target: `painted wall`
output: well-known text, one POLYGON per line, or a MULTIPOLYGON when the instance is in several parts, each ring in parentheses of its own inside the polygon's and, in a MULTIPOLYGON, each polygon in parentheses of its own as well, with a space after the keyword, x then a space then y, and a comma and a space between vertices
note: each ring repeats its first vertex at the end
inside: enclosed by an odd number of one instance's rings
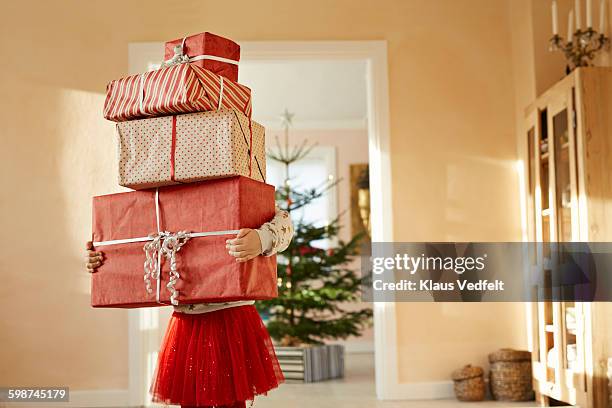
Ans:
MULTIPOLYGON (((87 306, 87 278, 82 269, 82 248, 89 232, 90 195, 115 191, 113 128, 101 118, 105 82, 127 72, 127 46, 128 42, 159 41, 206 29, 240 40, 388 40, 389 53, 391 154, 395 240, 520 240, 518 185, 515 169, 515 86, 512 27, 509 5, 513 0, 439 0, 291 1, 223 2, 216 0, 187 0, 171 4, 161 0, 135 1, 26 0, 3 2, 0 32, 0 51, 5 58, 0 82, 2 137, 0 169, 4 189, 0 201, 1 226, 11 234, 0 234, 0 266, 5 284, 0 289, 0 361, 13 369, 0 371, 0 383, 37 384, 66 384, 76 389, 126 388, 126 311, 91 310, 87 306)), ((524 332, 521 305, 426 305, 402 304, 397 307, 400 381, 446 380, 450 370, 465 362, 481 362, 486 353, 502 346, 524 346, 524 332)))

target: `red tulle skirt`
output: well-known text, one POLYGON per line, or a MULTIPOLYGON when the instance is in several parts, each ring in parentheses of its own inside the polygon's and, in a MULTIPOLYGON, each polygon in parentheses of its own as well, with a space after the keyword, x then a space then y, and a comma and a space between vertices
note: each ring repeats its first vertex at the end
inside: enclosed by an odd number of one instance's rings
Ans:
POLYGON ((160 351, 156 373, 150 390, 154 402, 194 407, 243 406, 244 402, 277 387, 284 379, 269 334, 254 306, 248 305, 228 308, 201 314, 187 314, 174 312, 169 323, 160 351))

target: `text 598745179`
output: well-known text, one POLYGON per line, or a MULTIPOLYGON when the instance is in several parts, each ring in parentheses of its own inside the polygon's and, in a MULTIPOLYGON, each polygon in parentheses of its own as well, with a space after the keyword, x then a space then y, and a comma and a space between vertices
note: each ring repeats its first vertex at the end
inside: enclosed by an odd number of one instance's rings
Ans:
POLYGON ((62 402, 60 401, 69 402, 69 391, 68 387, 0 387, 0 402, 62 402))

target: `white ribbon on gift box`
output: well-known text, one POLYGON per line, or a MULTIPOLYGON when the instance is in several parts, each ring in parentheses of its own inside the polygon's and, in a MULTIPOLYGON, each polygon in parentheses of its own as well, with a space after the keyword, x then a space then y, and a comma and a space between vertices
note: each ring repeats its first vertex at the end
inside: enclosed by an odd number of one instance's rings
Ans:
POLYGON ((188 57, 188 62, 193 62, 201 60, 212 60, 231 64, 238 65, 239 63, 240 62, 230 59, 213 55, 204 54, 196 56, 192 57, 188 57))
POLYGON ((166 257, 170 263, 169 283, 165 286, 171 294, 170 301, 172 305, 179 305, 178 300, 179 292, 175 287, 176 282, 180 279, 180 274, 177 268, 176 261, 176 254, 189 239, 194 238, 225 235, 236 235, 240 230, 229 230, 202 232, 193 232, 181 231, 174 233, 161 230, 160 217, 159 194, 159 189, 155 190, 155 205, 156 211, 157 233, 153 233, 146 237, 142 237, 123 239, 93 242, 94 247, 141 242, 146 242, 143 249, 146 255, 146 259, 144 263, 144 274, 145 288, 148 293, 152 293, 151 284, 151 279, 156 279, 156 302, 160 304, 165 304, 160 301, 161 269, 161 263, 162 257, 166 257))

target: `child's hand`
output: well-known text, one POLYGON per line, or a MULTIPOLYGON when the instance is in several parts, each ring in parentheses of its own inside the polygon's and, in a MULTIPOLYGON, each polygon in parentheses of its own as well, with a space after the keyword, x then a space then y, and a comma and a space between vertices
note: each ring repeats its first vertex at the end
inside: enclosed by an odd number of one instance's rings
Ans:
POLYGON ((86 262, 86 268, 89 273, 94 273, 98 267, 102 265, 103 259, 103 253, 94 251, 93 244, 90 240, 86 244, 86 248, 87 254, 85 258, 86 262))
POLYGON ((236 237, 237 238, 226 240, 226 247, 228 250, 230 255, 236 257, 236 262, 245 262, 261 254, 262 250, 261 242, 258 233, 254 230, 246 228, 239 231, 236 237))

